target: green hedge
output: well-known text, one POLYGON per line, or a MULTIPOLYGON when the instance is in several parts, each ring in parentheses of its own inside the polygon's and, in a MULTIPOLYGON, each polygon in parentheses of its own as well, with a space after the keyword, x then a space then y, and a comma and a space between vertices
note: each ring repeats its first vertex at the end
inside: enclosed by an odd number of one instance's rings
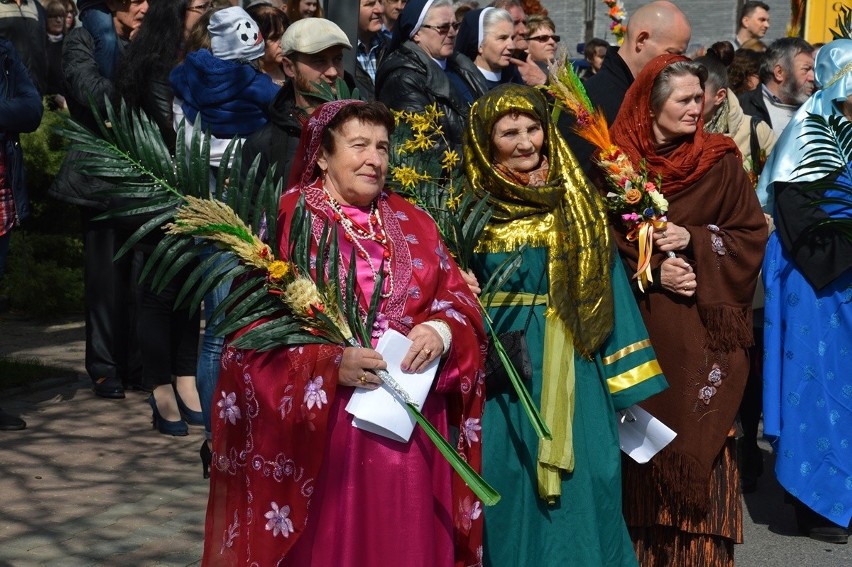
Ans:
POLYGON ((3 284, 13 309, 39 316, 50 316, 81 312, 83 308, 83 247, 80 238, 63 235, 41 234, 24 230, 13 231, 7 268, 3 284))

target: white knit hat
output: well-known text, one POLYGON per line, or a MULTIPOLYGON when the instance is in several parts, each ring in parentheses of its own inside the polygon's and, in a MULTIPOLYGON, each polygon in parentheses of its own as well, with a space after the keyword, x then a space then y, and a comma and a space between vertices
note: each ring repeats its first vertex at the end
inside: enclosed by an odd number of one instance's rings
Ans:
POLYGON ((251 61, 262 57, 265 50, 264 39, 256 22, 241 7, 230 7, 214 13, 211 17, 208 29, 210 35, 211 49, 214 56, 225 60, 251 61))

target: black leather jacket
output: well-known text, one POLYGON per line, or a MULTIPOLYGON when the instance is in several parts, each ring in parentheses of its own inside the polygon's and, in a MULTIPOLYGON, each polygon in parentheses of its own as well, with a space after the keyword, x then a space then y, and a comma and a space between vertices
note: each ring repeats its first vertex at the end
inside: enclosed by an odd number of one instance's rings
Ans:
MULTIPOLYGON (((94 55, 95 49, 94 39, 85 28, 77 27, 70 32, 65 40, 63 50, 63 69, 65 76, 67 91, 66 98, 71 116, 83 125, 95 132, 99 132, 99 127, 89 105, 90 96, 103 115, 105 108, 104 99, 114 100, 115 90, 112 79, 101 75, 94 55)), ((75 169, 75 163, 86 155, 76 150, 69 150, 63 162, 61 169, 49 191, 49 195, 67 203, 102 209, 108 208, 108 203, 104 198, 97 196, 98 192, 111 188, 112 185, 102 180, 86 176, 75 169)), ((127 42, 119 39, 119 56, 123 55, 127 42)))
MULTIPOLYGON (((387 55, 381 62, 376 75, 376 87, 377 99, 393 110, 399 110, 420 112, 435 101, 444 115, 441 119, 443 130, 451 147, 460 150, 468 118, 470 105, 451 83, 444 70, 419 47, 411 41, 407 41, 387 55)), ((482 75, 468 58, 461 54, 452 54, 447 61, 447 69, 456 73, 466 83, 475 100, 487 92, 488 88, 482 75)))
POLYGON ((242 174, 244 178, 254 159, 259 155, 260 159, 258 173, 259 181, 263 179, 270 165, 276 164, 275 180, 282 179, 286 185, 301 135, 302 125, 298 117, 299 112, 296 106, 293 82, 288 82, 279 92, 268 109, 269 122, 247 137, 242 147, 242 174))

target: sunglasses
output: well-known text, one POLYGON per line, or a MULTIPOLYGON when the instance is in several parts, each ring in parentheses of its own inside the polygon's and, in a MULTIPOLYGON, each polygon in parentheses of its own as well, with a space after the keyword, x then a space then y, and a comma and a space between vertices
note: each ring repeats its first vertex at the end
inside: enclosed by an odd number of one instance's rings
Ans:
POLYGON ((429 25, 425 24, 421 25, 421 28, 433 29, 441 35, 447 35, 451 27, 455 32, 459 29, 461 24, 457 22, 448 23, 437 26, 429 25))
POLYGON ((204 14, 210 10, 211 10, 213 3, 214 2, 210 1, 205 3, 194 6, 188 6, 187 10, 202 14, 204 14))
POLYGON ((544 43, 552 39, 553 39, 555 43, 559 43, 561 36, 557 35, 542 35, 538 36, 531 37, 529 35, 526 39, 529 41, 532 40, 544 43))

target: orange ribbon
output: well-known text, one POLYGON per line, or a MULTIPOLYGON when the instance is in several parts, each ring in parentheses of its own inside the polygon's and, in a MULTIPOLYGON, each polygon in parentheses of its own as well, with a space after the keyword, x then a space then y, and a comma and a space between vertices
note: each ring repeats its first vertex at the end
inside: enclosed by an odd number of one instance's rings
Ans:
POLYGON ((665 220, 655 219, 651 221, 643 221, 633 226, 627 234, 627 239, 630 241, 638 240, 639 254, 637 269, 636 273, 632 277, 638 280, 638 285, 641 291, 645 292, 646 287, 653 283, 653 279, 650 265, 651 257, 653 253, 653 235, 656 230, 664 230, 667 224, 665 220))

